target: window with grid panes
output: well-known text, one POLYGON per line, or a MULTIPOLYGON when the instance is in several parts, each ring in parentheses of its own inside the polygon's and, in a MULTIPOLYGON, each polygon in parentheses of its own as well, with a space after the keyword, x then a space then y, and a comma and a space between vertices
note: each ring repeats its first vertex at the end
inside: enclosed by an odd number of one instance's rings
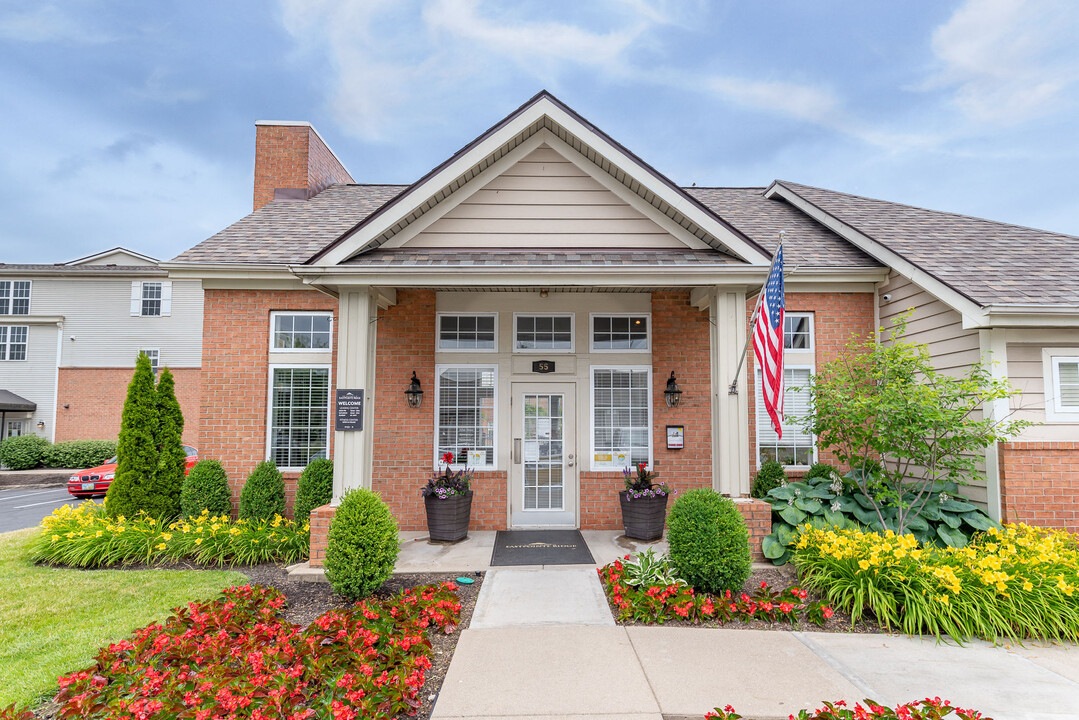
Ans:
POLYGON ((479 315, 455 315, 438 315, 438 349, 443 350, 496 350, 496 324, 497 316, 493 314, 479 315))
POLYGON ((799 419, 806 417, 810 411, 809 377, 811 372, 808 368, 788 368, 784 368, 784 418, 782 422, 782 440, 778 438, 764 404, 759 370, 756 385, 756 414, 759 464, 774 459, 785 466, 808 466, 813 464, 815 456, 814 437, 801 428, 799 419), (804 389, 794 390, 795 387, 804 389))
POLYGON ((811 318, 810 314, 786 313, 784 317, 784 348, 790 350, 812 350, 812 341, 811 318))
POLYGON ((447 451, 453 454, 455 467, 489 468, 495 466, 495 367, 445 367, 438 370, 437 377, 437 432, 436 465, 447 451))
POLYGON ((142 291, 141 316, 160 316, 162 303, 162 282, 142 282, 142 291))
POLYGON ((330 350, 332 313, 274 313, 273 318, 273 348, 284 350, 330 350))
POLYGON ((647 316, 596 315, 592 317, 592 349, 597 350, 614 350, 645 351, 649 349, 649 325, 647 316))
POLYGON ((269 457, 278 467, 303 468, 313 459, 328 456, 329 382, 329 368, 295 368, 273 367, 272 372, 269 457))
POLYGON ((28 326, 0 326, 0 360, 26 360, 27 354, 28 326))
POLYGON ((593 415, 592 468, 621 470, 625 467, 643 462, 651 465, 650 403, 649 398, 650 368, 635 369, 592 368, 592 411, 593 415))
POLYGON ((573 315, 518 315, 515 319, 515 350, 573 350, 573 315))
POLYGON ((10 314, 19 315, 29 314, 31 281, 0 281, 0 315, 10 314))

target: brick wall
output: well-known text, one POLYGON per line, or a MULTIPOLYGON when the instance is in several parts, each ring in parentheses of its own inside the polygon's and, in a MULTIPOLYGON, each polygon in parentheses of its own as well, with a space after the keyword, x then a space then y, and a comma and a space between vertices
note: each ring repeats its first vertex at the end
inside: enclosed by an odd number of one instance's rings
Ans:
POLYGON ((313 510, 310 517, 310 551, 309 562, 312 567, 321 567, 324 563, 327 546, 329 525, 336 511, 336 507, 332 505, 325 505, 313 510))
MULTIPOLYGON (((266 457, 270 314, 274 310, 335 311, 333 347, 336 347, 336 300, 314 290, 224 290, 206 289, 204 295, 203 356, 199 455, 220 460, 228 475, 236 506, 244 482, 254 467, 266 457)), ((298 473, 286 473, 286 503, 292 507, 298 473)), ((332 398, 336 377, 335 368, 331 368, 330 391, 332 398)), ((326 357, 335 365, 335 358, 326 357)))
POLYGON ((1079 442, 1018 442, 1001 444, 999 450, 1001 485, 1002 519, 1006 522, 1024 522, 1029 524, 1079 532, 1079 442))
POLYGON ((256 138, 253 209, 256 210, 273 200, 275 188, 307 188, 309 198, 332 184, 353 182, 351 176, 311 127, 304 125, 289 126, 279 125, 256 125, 256 138))
POLYGON ((772 517, 771 505, 762 500, 746 498, 735 498, 734 502, 745 520, 749 536, 749 545, 753 561, 763 562, 765 558, 762 549, 762 541, 764 537, 771 533, 772 517))
MULTIPOLYGON (((55 437, 57 442, 84 439, 116 440, 120 429, 123 406, 134 368, 59 368, 55 437)), ((176 392, 185 420, 183 439, 186 444, 199 447, 201 369, 197 368, 170 368, 175 378, 176 392)))
MULTIPOLYGON (((813 327, 814 357, 815 367, 819 370, 826 363, 840 356, 853 336, 868 337, 874 332, 874 308, 875 296, 871 293, 787 293, 786 298, 786 312, 812 312, 814 316, 813 327)), ((746 364, 748 369, 750 464, 751 475, 755 475, 758 464, 756 437, 756 409, 755 358, 751 345, 747 354, 746 364)), ((818 461, 838 465, 838 460, 829 452, 818 448, 818 461)), ((756 300, 755 296, 747 300, 747 322, 752 313, 756 300)), ((802 476, 804 472, 788 471, 788 476, 802 476)), ((799 361, 788 356, 787 362, 794 364, 799 361)))

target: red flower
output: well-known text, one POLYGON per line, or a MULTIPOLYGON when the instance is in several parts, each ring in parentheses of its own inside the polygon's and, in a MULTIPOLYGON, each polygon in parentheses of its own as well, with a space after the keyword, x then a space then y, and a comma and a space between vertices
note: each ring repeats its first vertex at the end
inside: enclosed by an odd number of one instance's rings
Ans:
POLYGON ((449 465, 453 464, 454 458, 454 454, 451 452, 445 452, 441 457, 443 463, 449 465))

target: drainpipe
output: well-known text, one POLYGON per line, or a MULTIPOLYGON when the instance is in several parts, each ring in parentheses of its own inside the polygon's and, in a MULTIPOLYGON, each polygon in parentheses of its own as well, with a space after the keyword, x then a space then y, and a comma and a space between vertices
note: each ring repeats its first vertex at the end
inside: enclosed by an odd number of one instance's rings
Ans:
POLYGON ((63 346, 63 320, 61 319, 57 324, 56 368, 54 380, 54 387, 50 436, 50 442, 56 442, 56 425, 59 400, 58 396, 59 376, 63 346))

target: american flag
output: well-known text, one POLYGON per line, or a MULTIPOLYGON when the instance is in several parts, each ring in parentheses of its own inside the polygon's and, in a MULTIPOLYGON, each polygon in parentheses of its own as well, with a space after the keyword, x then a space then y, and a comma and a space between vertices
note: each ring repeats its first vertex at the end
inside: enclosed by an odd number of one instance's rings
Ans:
POLYGON ((753 333, 754 353, 762 374, 762 394, 765 406, 778 438, 782 438, 783 401, 784 397, 784 315, 785 311, 783 265, 783 248, 781 243, 774 258, 769 276, 758 305, 758 313, 753 333))

